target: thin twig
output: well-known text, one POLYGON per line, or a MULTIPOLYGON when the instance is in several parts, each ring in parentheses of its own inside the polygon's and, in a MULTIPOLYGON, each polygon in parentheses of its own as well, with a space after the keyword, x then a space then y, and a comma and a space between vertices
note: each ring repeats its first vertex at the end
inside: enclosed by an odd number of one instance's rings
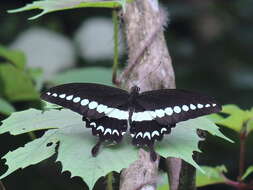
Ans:
POLYGON ((6 189, 2 181, 0 179, 0 190, 6 190, 6 189))
POLYGON ((113 66, 112 71, 113 69, 112 78, 113 83, 117 85, 118 84, 117 80, 117 76, 118 60, 119 55, 118 47, 119 49, 118 44, 118 38, 119 28, 118 11, 115 9, 114 8, 112 18, 114 26, 114 53, 113 66))
POLYGON ((242 128, 240 132, 240 147, 239 162, 239 172, 238 181, 240 182, 242 181, 242 177, 244 173, 245 169, 245 141, 247 137, 247 134, 246 123, 245 123, 242 128))

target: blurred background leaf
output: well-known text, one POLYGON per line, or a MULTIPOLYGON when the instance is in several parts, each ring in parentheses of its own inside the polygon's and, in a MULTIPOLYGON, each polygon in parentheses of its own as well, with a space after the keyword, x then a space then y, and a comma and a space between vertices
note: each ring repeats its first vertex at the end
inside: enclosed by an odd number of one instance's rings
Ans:
POLYGON ((108 85, 112 85, 112 70, 108 68, 98 67, 90 67, 88 68, 82 68, 74 69, 64 72, 57 74, 51 81, 54 85, 65 84, 63 83, 79 82, 83 82, 98 83, 108 85))
POLYGON ((0 113, 4 114, 5 115, 9 115, 15 111, 15 108, 7 101, 1 98, 0 99, 0 113))

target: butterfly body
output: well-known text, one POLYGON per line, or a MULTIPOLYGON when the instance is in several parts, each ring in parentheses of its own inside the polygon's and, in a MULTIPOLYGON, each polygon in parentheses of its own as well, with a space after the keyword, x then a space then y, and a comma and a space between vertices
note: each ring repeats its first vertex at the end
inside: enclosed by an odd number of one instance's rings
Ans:
POLYGON ((41 96, 41 98, 49 102, 57 104, 70 109, 82 115, 87 127, 92 129, 92 134, 99 137, 99 141, 96 146, 92 149, 92 154, 96 156, 100 143, 107 140, 119 143, 127 132, 128 122, 130 126, 130 133, 133 145, 148 146, 152 151, 155 141, 162 141, 163 136, 170 133, 172 127, 175 127, 176 123, 212 113, 218 112, 221 110, 221 106, 211 97, 197 93, 183 90, 173 89, 166 89, 150 91, 139 93, 140 89, 136 86, 132 88, 130 93, 121 89, 98 84, 86 83, 71 83, 54 87, 45 92, 41 96))

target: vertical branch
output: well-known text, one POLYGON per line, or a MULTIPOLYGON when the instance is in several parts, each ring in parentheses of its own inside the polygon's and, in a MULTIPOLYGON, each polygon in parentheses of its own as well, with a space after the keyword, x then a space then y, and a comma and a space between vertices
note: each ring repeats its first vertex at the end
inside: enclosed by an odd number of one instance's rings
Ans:
POLYGON ((243 125, 239 135, 240 135, 239 139, 240 141, 240 145, 239 162, 239 172, 238 181, 241 182, 242 182, 242 177, 244 173, 245 167, 245 143, 247 136, 247 120, 243 125))
MULTIPOLYGON (((121 76, 122 87, 129 90, 134 85, 138 85, 142 91, 166 88, 175 88, 175 83, 174 72, 171 59, 167 47, 163 32, 163 28, 166 23, 167 15, 165 11, 158 6, 158 0, 135 0, 133 3, 127 4, 126 11, 123 15, 126 36, 128 47, 128 55, 129 59, 128 64, 121 76)), ((139 189, 143 190, 147 188, 151 189, 155 189, 156 185, 158 165, 158 160, 155 162, 150 162, 150 157, 148 153, 140 149, 140 158, 128 168, 123 171, 121 175, 121 179, 120 190, 132 190, 139 189)), ((174 158, 169 161, 173 167, 170 168, 171 178, 171 185, 175 182, 174 186, 175 186, 174 190, 176 190, 178 186, 180 168, 181 164, 181 159, 174 158)))
POLYGON ((6 189, 4 185, 0 179, 0 190, 6 190, 6 189))
POLYGON ((117 83, 116 80, 118 64, 118 56, 119 58, 118 45, 119 43, 118 42, 119 26, 118 16, 117 13, 118 13, 116 9, 114 9, 112 14, 112 18, 114 27, 114 53, 113 66, 112 71, 113 69, 112 77, 112 81, 115 83, 117 83))
MULTIPOLYGON (((128 48, 128 56, 129 58, 127 67, 124 70, 120 79, 121 83, 121 87, 130 90, 133 85, 138 85, 142 91, 152 90, 166 88, 175 88, 175 78, 171 58, 169 54, 163 32, 163 28, 166 24, 167 12, 158 6, 158 0, 137 0, 127 4, 125 13, 123 14, 123 18, 125 26, 125 31, 128 48)), ((135 190, 156 189, 158 164, 159 160, 151 163, 149 154, 141 149, 139 153, 139 159, 128 168, 123 171, 121 175, 120 190, 135 190)), ((168 158, 167 161, 170 184, 170 190, 184 190, 195 190, 195 183, 187 187, 190 183, 195 180, 195 169, 190 167, 180 159, 176 158, 168 158)))

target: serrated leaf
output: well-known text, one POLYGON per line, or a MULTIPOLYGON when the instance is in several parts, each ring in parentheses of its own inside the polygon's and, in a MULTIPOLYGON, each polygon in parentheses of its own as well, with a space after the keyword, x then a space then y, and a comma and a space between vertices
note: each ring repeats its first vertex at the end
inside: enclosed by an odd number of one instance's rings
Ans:
POLYGON ((35 19, 41 16, 51 12, 69 9, 80 8, 94 7, 99 8, 114 8, 121 7, 121 2, 120 0, 102 1, 104 0, 98 1, 97 1, 77 0, 45 0, 41 1, 36 1, 21 8, 19 8, 14 10, 10 10, 7 12, 11 13, 15 13, 30 10, 37 9, 41 9, 42 11, 41 13, 35 16, 30 18, 31 19, 35 19))
POLYGON ((247 177, 253 173, 253 166, 250 166, 250 168, 249 166, 242 177, 243 180, 247 178, 247 177))
POLYGON ((223 174, 224 173, 228 172, 227 171, 226 167, 223 165, 221 166, 213 167, 205 166, 201 166, 201 168, 206 172, 204 173, 197 171, 196 178, 196 186, 199 187, 200 187, 213 184, 222 183, 226 181, 226 179, 223 174))
POLYGON ((4 114, 5 115, 9 115, 15 111, 15 108, 7 101, 1 98, 0 99, 0 113, 4 114))
POLYGON ((222 113, 230 114, 229 115, 229 116, 225 118, 221 117, 222 118, 215 123, 225 126, 234 130, 239 133, 242 128, 244 123, 250 119, 253 118, 253 110, 249 111, 250 110, 243 110, 238 107, 239 106, 233 105, 226 105, 222 107, 222 113))
POLYGON ((98 83, 108 85, 112 85, 112 71, 113 70, 102 67, 89 67, 91 68, 76 69, 68 70, 70 71, 60 73, 55 76, 51 81, 52 83, 57 85, 62 84, 74 82, 83 82, 98 83))
POLYGON ((2 57, 9 61, 13 64, 18 68, 22 70, 23 70, 26 62, 25 56, 23 52, 15 50, 10 50, 6 48, 5 47, 0 45, 0 57, 2 57))
POLYGON ((0 87, 0 91, 4 97, 10 101, 18 101, 31 100, 35 100, 39 98, 39 94, 38 93, 35 89, 33 83, 31 79, 27 74, 26 72, 17 68, 11 64, 0 64, 0 83, 1 83, 0 87))
POLYGON ((20 168, 22 169, 28 166, 36 164, 50 157, 54 154, 55 154, 55 148, 57 145, 57 139, 51 138, 55 132, 55 130, 50 130, 44 134, 43 138, 39 138, 34 140, 33 141, 28 143, 23 147, 21 147, 11 152, 11 151, 6 154, 2 159, 6 159, 6 163, 4 164, 8 165, 8 169, 6 173, 1 176, 0 177, 1 178, 3 178, 20 168), (52 143, 51 145, 47 143, 52 143), (47 141, 44 140, 47 139, 47 141))
MULTIPOLYGON (((90 152, 91 148, 96 142, 97 138, 92 136, 90 129, 84 128, 85 124, 82 121, 81 116, 69 110, 64 109, 60 111, 56 110, 45 111, 42 115, 42 111, 31 109, 29 110, 15 113, 5 120, 0 128, 0 133, 9 132, 16 135, 31 131, 43 129, 55 128, 47 132, 40 138, 44 143, 41 147, 45 147, 49 142, 59 142, 57 161, 61 161, 62 165, 63 171, 70 171, 72 176, 78 176, 82 177, 89 187, 91 188, 99 177, 103 176, 112 171, 120 172, 121 169, 128 167, 130 163, 137 159, 137 153, 138 149, 125 143, 119 145, 103 148, 96 158, 92 157, 90 152)), ((200 139, 196 133, 196 129, 200 128, 208 131, 215 135, 219 136, 226 139, 219 131, 217 126, 216 126, 206 118, 199 118, 179 123, 177 127, 172 130, 171 135, 167 135, 161 143, 156 147, 156 151, 165 157, 171 156, 181 158, 200 169, 198 165, 193 161, 192 157, 193 151, 198 151, 198 143, 200 139)), ((30 158, 32 163, 39 162, 47 157, 43 154, 40 159, 34 159, 31 154, 24 162, 18 163, 16 159, 14 164, 14 159, 19 155, 14 151, 9 154, 7 159, 12 159, 6 163, 10 163, 10 171, 7 171, 8 174, 19 168, 23 168, 29 165, 29 160, 30 158)), ((30 151, 33 148, 36 153, 37 147, 36 143, 31 145, 30 151)), ((20 151, 19 154, 24 154, 26 150, 25 148, 20 151)), ((39 154, 34 153, 37 157, 39 154)))

